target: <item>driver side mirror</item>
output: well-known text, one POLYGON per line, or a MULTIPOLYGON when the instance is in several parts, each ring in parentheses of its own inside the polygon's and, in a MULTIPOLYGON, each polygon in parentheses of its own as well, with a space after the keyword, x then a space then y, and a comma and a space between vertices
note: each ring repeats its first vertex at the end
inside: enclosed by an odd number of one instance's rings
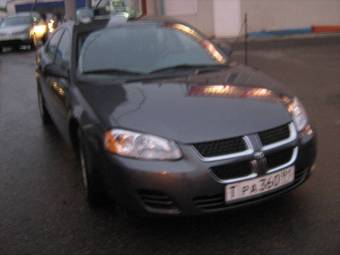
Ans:
POLYGON ((85 23, 83 24, 90 23, 94 18, 94 11, 91 9, 87 7, 84 7, 79 9, 76 14, 77 18, 77 22, 78 20, 81 23, 85 23))

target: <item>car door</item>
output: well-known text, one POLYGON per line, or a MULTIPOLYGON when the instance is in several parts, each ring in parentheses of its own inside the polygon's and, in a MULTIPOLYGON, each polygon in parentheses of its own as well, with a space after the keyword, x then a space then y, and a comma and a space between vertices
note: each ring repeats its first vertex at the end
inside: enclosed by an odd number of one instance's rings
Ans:
POLYGON ((57 66, 59 74, 51 75, 49 79, 49 88, 52 95, 51 100, 53 104, 54 118, 56 120, 56 124, 65 138, 68 139, 68 115, 70 106, 68 97, 69 93, 69 89, 70 83, 69 76, 71 56, 71 40, 72 34, 70 29, 65 28, 60 40, 58 44, 56 49, 54 61, 54 65, 57 66))
POLYGON ((55 117, 55 111, 54 94, 51 89, 51 81, 53 78, 48 71, 49 67, 54 64, 56 53, 57 48, 60 40, 64 32, 64 29, 59 29, 52 35, 46 44, 41 50, 37 60, 38 65, 37 70, 39 74, 39 81, 41 89, 41 92, 45 101, 45 105, 55 123, 57 121, 55 117))

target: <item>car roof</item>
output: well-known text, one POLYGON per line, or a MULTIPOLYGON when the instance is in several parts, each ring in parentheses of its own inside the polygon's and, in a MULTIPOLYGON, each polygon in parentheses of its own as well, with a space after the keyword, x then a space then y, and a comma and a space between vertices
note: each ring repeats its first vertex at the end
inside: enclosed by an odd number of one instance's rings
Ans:
POLYGON ((9 18, 18 17, 32 17, 37 16, 35 17, 39 17, 41 16, 37 13, 33 12, 25 12, 21 13, 18 13, 6 16, 9 18))
POLYGON ((183 22, 171 17, 163 16, 144 16, 139 19, 141 21, 145 21, 155 23, 161 24, 170 23, 183 23, 183 22))

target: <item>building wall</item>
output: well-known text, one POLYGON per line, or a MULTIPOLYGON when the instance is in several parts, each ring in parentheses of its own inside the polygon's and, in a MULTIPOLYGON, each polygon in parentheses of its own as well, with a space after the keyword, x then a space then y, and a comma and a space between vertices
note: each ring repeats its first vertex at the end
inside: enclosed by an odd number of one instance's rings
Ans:
POLYGON ((239 35, 241 32, 241 7, 240 0, 213 0, 214 8, 214 37, 233 37, 239 35))
MULTIPOLYGON (((64 1, 62 0, 38 0, 36 6, 35 5, 35 10, 39 12, 48 12, 59 13, 64 11, 64 1)), ((9 14, 14 14, 16 11, 20 12, 25 11, 23 12, 30 11, 31 7, 35 0, 14 0, 7 3, 7 10, 9 14), (18 5, 17 9, 16 5, 18 5)), ((76 5, 77 7, 81 7, 85 6, 85 0, 72 0, 76 5)), ((65 0, 68 1, 72 1, 70 0, 65 0)))
MULTIPOLYGON (((16 13, 16 7, 14 7, 18 4, 29 4, 34 3, 34 0, 14 0, 7 3, 7 11, 9 14, 13 14, 16 13)), ((38 0, 39 3, 48 2, 52 2, 56 0, 38 0)))
POLYGON ((14 14, 16 12, 15 7, 16 4, 21 3, 19 4, 24 3, 30 3, 33 1, 29 0, 15 0, 17 1, 12 1, 8 2, 6 7, 7 9, 8 14, 14 14))
POLYGON ((155 16, 160 15, 159 1, 153 0, 147 0, 147 15, 151 16, 155 16))
MULTIPOLYGON (((214 36, 215 32, 214 19, 214 5, 213 1, 209 0, 194 0, 197 1, 197 6, 196 13, 187 15, 183 14, 184 15, 175 15, 174 17, 189 23, 193 25, 203 32, 209 36, 214 36)), ((178 0, 182 2, 186 0, 178 0)), ((173 1, 175 0, 171 0, 169 1, 173 1)), ((165 0, 168 1, 170 0, 165 0)), ((166 12, 165 15, 167 14, 166 12)))
POLYGON ((249 31, 276 30, 294 28, 300 28, 313 25, 340 25, 340 0, 241 0, 241 16, 243 17, 245 12, 248 12, 249 31))
MULTIPOLYGON (((340 0, 197 0, 197 13, 186 15, 170 15, 192 24, 210 36, 223 37, 234 37, 245 34, 243 25, 245 12, 248 16, 248 32, 254 32, 268 30, 274 30, 289 29, 309 27, 313 25, 340 25, 340 0)), ((186 5, 188 1, 194 0, 148 0, 148 14, 157 14, 162 15, 162 8, 171 2, 177 2, 176 8, 180 11, 181 7, 186 5)))
POLYGON ((7 3, 7 0, 0 0, 0 8, 5 8, 7 3))
POLYGON ((159 15, 170 16, 188 23, 191 24, 209 36, 213 36, 215 31, 214 22, 214 0, 148 0, 147 3, 148 15, 159 15))

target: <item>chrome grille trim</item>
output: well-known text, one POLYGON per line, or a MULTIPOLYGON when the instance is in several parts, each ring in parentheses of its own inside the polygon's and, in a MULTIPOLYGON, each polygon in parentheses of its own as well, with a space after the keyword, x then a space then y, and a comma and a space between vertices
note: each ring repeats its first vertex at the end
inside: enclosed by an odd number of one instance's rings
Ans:
POLYGON ((245 135, 242 139, 244 140, 245 144, 246 144, 247 150, 241 151, 242 152, 233 153, 225 155, 218 156, 212 157, 206 157, 202 156, 200 152, 193 146, 192 147, 195 152, 201 160, 205 162, 210 162, 215 161, 226 160, 241 157, 251 155, 254 153, 254 149, 252 144, 251 143, 250 139, 246 136, 245 135))
POLYGON ((252 174, 242 177, 238 178, 228 179, 223 180, 218 178, 218 177, 213 174, 212 175, 214 179, 218 182, 222 184, 229 184, 245 181, 253 179, 258 177, 258 174, 256 173, 252 173, 252 174))
POLYGON ((298 147, 295 147, 293 151, 291 159, 286 163, 277 167, 274 168, 267 171, 266 174, 270 174, 281 170, 285 168, 287 168, 293 165, 295 162, 298 156, 298 147))
MULTIPOLYGON (((250 174, 250 175, 238 178, 236 178, 224 180, 219 179, 218 177, 213 174, 212 175, 214 179, 218 182, 222 184, 230 184, 234 183, 239 182, 250 180, 255 178, 260 177, 259 174, 255 173, 250 174)), ((267 170, 265 175, 264 176, 268 174, 274 173, 289 167, 293 165, 295 162, 298 156, 298 147, 295 147, 293 151, 291 159, 286 163, 272 169, 267 170)))
POLYGON ((273 149, 290 143, 296 140, 298 135, 295 127, 294 123, 290 123, 289 126, 290 135, 289 138, 285 139, 275 143, 268 145, 262 147, 262 151, 268 151, 273 149))
MULTIPOLYGON (((204 162, 210 162, 217 161, 226 160, 244 157, 245 156, 250 156, 254 154, 255 152, 254 147, 251 142, 248 136, 241 137, 244 141, 247 149, 243 151, 219 156, 211 157, 204 157, 193 145, 192 148, 193 150, 199 158, 201 160, 204 162)), ((289 144, 293 142, 297 139, 298 135, 297 131, 295 127, 294 123, 290 123, 289 126, 289 131, 290 135, 288 138, 275 143, 264 146, 261 149, 262 152, 267 152, 272 150, 283 146, 289 144)), ((297 148, 295 148, 293 152, 293 156, 296 156, 291 158, 293 159, 283 166, 280 166, 273 169, 271 169, 266 173, 271 173, 283 168, 289 163, 293 160, 294 161, 296 160, 297 154, 297 148)), ((253 178, 254 178, 254 174, 248 176, 236 179, 234 179, 238 181, 247 180, 253 178)))

